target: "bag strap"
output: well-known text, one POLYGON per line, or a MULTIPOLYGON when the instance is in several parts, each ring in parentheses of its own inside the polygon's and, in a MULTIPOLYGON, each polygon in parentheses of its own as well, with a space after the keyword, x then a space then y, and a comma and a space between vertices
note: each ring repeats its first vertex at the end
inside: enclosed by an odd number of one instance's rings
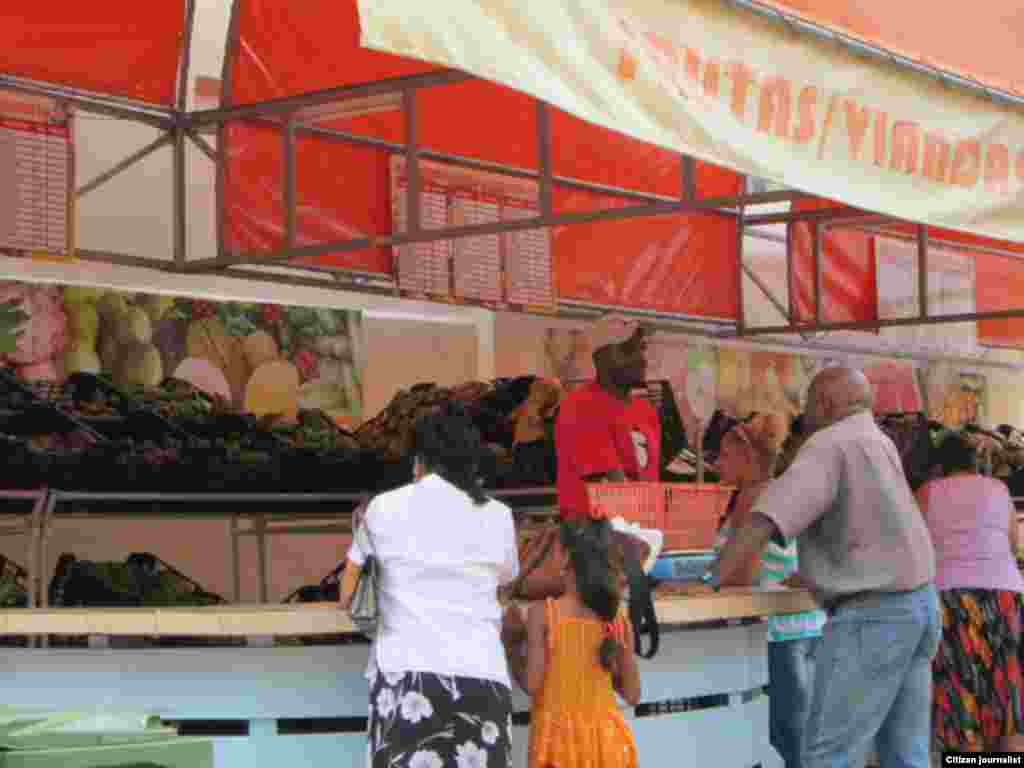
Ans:
POLYGON ((367 513, 371 499, 368 498, 353 511, 354 523, 358 518, 358 523, 354 527, 356 537, 360 530, 365 531, 367 541, 369 545, 369 550, 366 554, 377 558, 376 548, 368 522, 367 513))
POLYGON ((660 630, 654 606, 650 579, 644 571, 639 560, 631 557, 625 557, 623 565, 630 587, 629 612, 630 620, 633 626, 635 651, 641 658, 650 659, 656 655, 660 646, 660 630), (643 635, 648 635, 650 639, 650 646, 647 652, 643 652, 643 635))

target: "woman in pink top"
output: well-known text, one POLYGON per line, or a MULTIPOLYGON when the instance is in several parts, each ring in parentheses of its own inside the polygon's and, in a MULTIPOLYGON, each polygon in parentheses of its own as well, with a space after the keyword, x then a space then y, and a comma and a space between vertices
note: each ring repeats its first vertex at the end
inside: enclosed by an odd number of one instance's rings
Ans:
POLYGON ((1019 657, 1021 649, 1021 614, 1018 594, 1024 591, 1024 583, 1015 561, 1018 537, 1015 510, 1005 484, 977 474, 975 449, 962 435, 954 432, 945 437, 937 450, 944 477, 927 482, 916 494, 933 539, 937 562, 936 584, 941 596, 944 629, 942 642, 934 663, 933 725, 936 750, 982 751, 1020 748, 1022 678, 1019 657))

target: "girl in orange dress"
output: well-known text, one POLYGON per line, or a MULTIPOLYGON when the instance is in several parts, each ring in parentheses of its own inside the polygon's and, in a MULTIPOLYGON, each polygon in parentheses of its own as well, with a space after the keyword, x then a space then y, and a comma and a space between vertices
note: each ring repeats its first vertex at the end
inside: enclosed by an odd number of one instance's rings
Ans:
POLYGON ((638 760, 634 737, 617 704, 616 691, 632 707, 640 700, 640 681, 634 653, 632 629, 621 605, 622 575, 613 560, 607 521, 563 522, 560 539, 565 587, 564 596, 531 605, 527 617, 527 649, 525 686, 532 697, 529 768, 636 768, 638 760))

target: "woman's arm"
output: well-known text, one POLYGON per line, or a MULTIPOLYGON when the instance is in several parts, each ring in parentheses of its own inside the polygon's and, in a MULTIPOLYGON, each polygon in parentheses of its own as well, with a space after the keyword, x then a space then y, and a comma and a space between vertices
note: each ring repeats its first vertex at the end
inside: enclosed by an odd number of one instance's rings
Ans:
MULTIPOLYGON (((743 566, 726 579, 721 582, 722 587, 744 587, 751 586, 757 583, 761 567, 761 552, 756 552, 747 560, 743 566)), ((749 493, 744 493, 738 498, 730 520, 733 527, 733 534, 749 521, 750 513, 754 499, 749 493)))
POLYGON ((367 547, 364 538, 359 535, 365 533, 364 528, 368 525, 367 518, 372 501, 368 504, 362 504, 355 509, 352 514, 353 526, 353 538, 349 550, 339 589, 339 607, 343 610, 348 610, 351 606, 365 559, 371 552, 367 547))
POLYGON ((536 602, 530 605, 527 614, 527 651, 525 681, 526 691, 531 695, 536 695, 543 686, 546 670, 547 634, 549 630, 546 624, 546 606, 544 602, 536 602))
POLYGON ((626 703, 634 707, 639 703, 641 696, 641 685, 634 647, 634 639, 633 628, 627 618, 625 622, 624 642, 620 649, 616 663, 616 668, 613 680, 616 690, 626 703))
POLYGON ((1009 508, 1010 519, 1008 532, 1010 545, 1012 554, 1016 559, 1020 543, 1019 526, 1016 508, 1011 498, 1009 508))
POLYGON ((339 606, 342 610, 347 610, 350 608, 362 569, 363 568, 352 561, 348 559, 342 573, 342 578, 339 590, 339 598, 338 602, 339 606))

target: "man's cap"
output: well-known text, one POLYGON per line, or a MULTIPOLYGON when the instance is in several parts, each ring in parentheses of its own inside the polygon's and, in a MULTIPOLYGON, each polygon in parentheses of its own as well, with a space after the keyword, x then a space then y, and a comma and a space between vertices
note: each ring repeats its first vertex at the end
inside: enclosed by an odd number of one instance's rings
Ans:
POLYGON ((586 332, 586 335, 592 354, 605 347, 622 344, 632 339, 641 327, 641 323, 635 319, 629 318, 621 314, 607 314, 592 322, 586 332))

